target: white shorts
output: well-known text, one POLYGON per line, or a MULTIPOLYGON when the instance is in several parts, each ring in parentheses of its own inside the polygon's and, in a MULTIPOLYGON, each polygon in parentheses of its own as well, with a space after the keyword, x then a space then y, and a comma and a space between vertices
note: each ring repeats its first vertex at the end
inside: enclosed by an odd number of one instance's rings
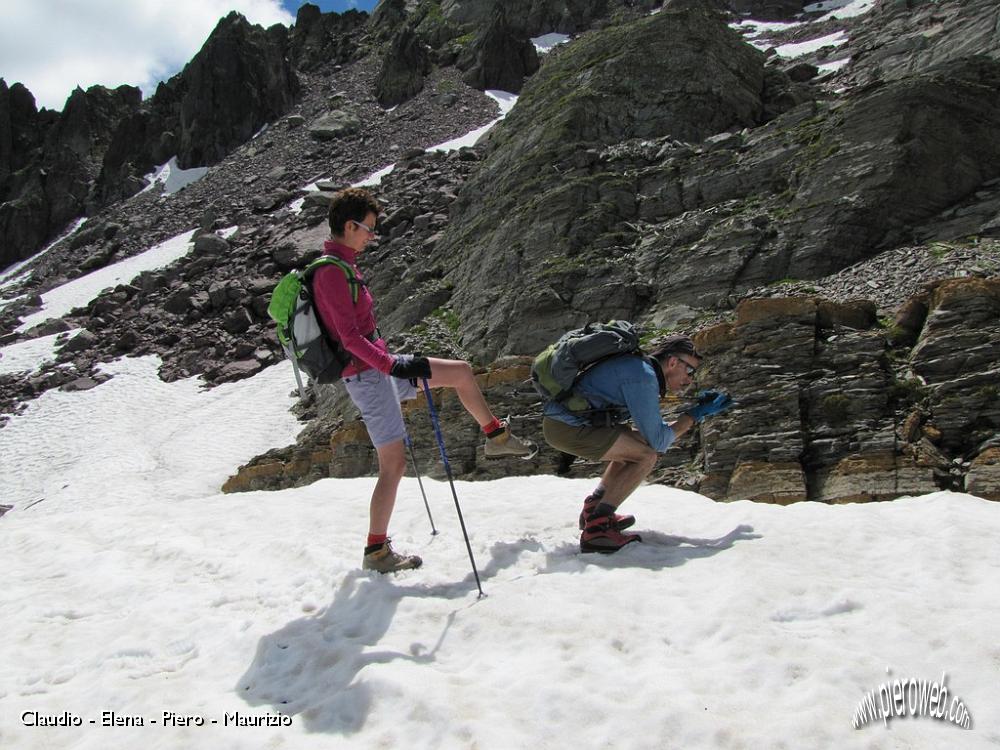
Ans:
POLYGON ((414 399, 417 395, 416 388, 409 380, 397 378, 370 368, 358 374, 342 378, 352 400, 360 411, 373 445, 377 448, 403 439, 406 433, 405 425, 400 407, 400 401, 414 399))

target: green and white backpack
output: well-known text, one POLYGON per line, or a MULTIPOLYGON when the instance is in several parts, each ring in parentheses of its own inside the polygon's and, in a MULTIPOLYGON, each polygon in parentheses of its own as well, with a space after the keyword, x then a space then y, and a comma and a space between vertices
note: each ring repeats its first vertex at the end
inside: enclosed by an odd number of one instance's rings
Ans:
POLYGON ((314 383, 331 383, 339 380, 343 371, 351 361, 351 355, 335 340, 328 335, 319 319, 314 306, 311 281, 313 273, 321 266, 334 265, 341 269, 346 276, 351 292, 353 302, 357 302, 363 281, 356 276, 350 264, 338 258, 324 255, 311 262, 305 269, 290 272, 281 279, 275 288, 268 307, 268 314, 276 322, 278 338, 286 354, 292 362, 301 393, 302 387, 299 371, 304 371, 314 383))

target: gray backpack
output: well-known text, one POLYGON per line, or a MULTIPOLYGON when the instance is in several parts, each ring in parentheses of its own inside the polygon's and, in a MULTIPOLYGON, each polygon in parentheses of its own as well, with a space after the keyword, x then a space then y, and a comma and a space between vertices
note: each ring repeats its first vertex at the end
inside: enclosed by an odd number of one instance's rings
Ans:
POLYGON ((589 402, 572 391, 582 375, 598 364, 610 358, 628 354, 641 355, 638 329, 630 322, 615 320, 607 323, 591 323, 582 328, 569 331, 538 355, 532 364, 531 376, 534 387, 543 399, 561 401, 569 410, 582 412, 590 409, 589 402))

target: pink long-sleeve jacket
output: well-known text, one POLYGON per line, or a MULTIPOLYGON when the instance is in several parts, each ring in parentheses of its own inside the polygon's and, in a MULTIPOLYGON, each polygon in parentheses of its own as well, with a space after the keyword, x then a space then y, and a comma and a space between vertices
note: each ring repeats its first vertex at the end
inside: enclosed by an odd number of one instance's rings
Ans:
MULTIPOLYGON (((388 351, 386 343, 383 339, 370 340, 377 329, 373 299, 366 285, 360 287, 357 303, 352 302, 351 290, 344 272, 336 266, 328 265, 315 270, 313 278, 313 290, 314 304, 321 322, 332 337, 336 338, 353 357, 353 361, 344 369, 343 376, 350 376, 369 369, 375 369, 385 373, 389 372, 395 359, 388 351)), ((362 278, 356 264, 356 251, 331 239, 324 243, 324 254, 339 258, 350 264, 358 278, 362 278)))

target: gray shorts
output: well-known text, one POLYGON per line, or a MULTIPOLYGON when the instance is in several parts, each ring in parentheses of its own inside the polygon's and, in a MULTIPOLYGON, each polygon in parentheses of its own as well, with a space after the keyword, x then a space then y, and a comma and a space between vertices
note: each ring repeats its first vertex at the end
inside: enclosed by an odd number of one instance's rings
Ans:
POLYGON ((416 387, 408 380, 400 379, 372 369, 342 379, 353 402, 360 411, 373 445, 377 448, 403 439, 405 434, 405 426, 399 402, 416 398, 416 387))

